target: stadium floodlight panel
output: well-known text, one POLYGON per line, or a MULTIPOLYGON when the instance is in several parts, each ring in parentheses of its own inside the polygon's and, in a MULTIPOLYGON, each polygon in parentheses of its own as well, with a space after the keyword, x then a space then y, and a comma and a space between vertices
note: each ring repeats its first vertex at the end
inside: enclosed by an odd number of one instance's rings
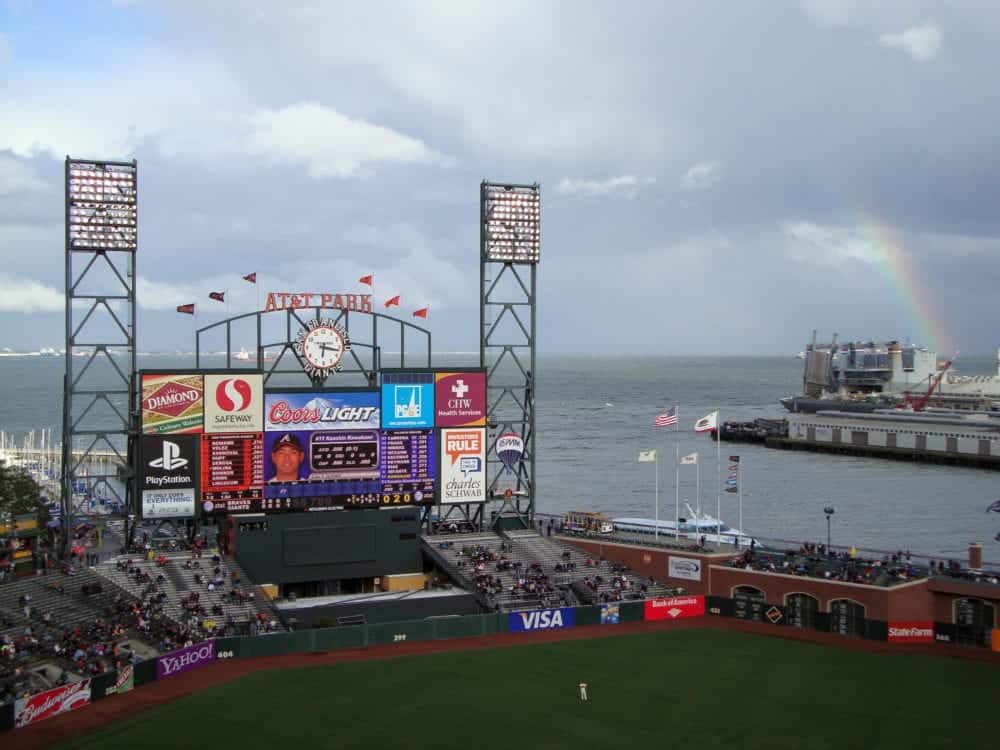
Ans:
POLYGON ((134 165, 81 162, 71 162, 68 167, 67 184, 67 240, 71 249, 88 250, 117 250, 134 251, 137 247, 137 198, 136 169, 134 165))
POLYGON ((491 185, 486 189, 485 250, 487 260, 497 262, 524 263, 537 263, 540 258, 540 196, 537 188, 521 189, 491 185))

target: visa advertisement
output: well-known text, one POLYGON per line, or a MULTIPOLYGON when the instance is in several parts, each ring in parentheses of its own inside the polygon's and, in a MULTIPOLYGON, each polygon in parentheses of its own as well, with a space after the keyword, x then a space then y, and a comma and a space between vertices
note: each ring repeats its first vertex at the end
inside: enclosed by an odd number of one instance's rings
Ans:
POLYGON ((558 609, 544 609, 509 613, 508 623, 510 632, 524 632, 542 630, 550 630, 573 627, 574 623, 574 608, 560 608, 558 609))
POLYGON ((204 379, 204 433, 242 433, 263 431, 263 376, 259 374, 205 374, 204 379))
POLYGON ((408 373, 383 373, 381 390, 382 408, 382 420, 381 425, 383 429, 399 429, 430 428, 434 426, 435 411, 434 402, 434 374, 428 372, 408 373))
POLYGON ((202 374, 150 374, 142 373, 141 378, 141 410, 142 430, 143 434, 163 434, 202 433, 204 404, 203 399, 204 383, 202 374))
POLYGON ((486 426, 486 372, 439 372, 434 375, 435 381, 434 386, 435 422, 438 427, 461 427, 486 426))
POLYGON ((486 441, 484 428, 470 428, 466 429, 446 428, 441 430, 441 470, 439 474, 441 504, 477 502, 484 502, 486 498, 486 441))

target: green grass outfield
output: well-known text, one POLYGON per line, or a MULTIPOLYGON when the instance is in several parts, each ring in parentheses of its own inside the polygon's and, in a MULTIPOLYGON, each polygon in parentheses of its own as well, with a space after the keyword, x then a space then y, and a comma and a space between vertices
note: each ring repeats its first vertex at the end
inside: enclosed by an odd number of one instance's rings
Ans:
POLYGON ((537 748, 740 749, 816 748, 972 748, 994 746, 1000 698, 1000 673, 994 666, 929 656, 868 654, 760 636, 703 629, 445 653, 261 672, 181 699, 61 746, 95 748, 270 748, 274 750, 310 750, 314 748, 393 748, 533 750, 537 748), (579 682, 589 683, 589 702, 579 701, 579 682))

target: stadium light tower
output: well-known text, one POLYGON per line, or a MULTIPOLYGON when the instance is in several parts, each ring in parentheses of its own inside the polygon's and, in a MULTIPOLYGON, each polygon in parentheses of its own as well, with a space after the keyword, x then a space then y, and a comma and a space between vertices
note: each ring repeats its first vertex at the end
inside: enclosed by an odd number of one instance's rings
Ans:
POLYGON ((86 510, 85 505, 93 496, 121 499, 116 480, 125 480, 125 512, 131 509, 132 440, 136 405, 134 385, 135 362, 135 254, 137 247, 137 162, 88 161, 65 158, 65 370, 63 402, 61 512, 64 528, 60 553, 68 556, 75 516, 86 510), (86 482, 89 493, 73 495, 86 482))
POLYGON ((514 512, 526 526, 533 524, 535 508, 535 443, 534 374, 536 370, 536 313, 537 265, 540 260, 540 189, 538 184, 525 185, 485 182, 481 183, 480 206, 481 254, 480 363, 487 371, 487 466, 488 498, 502 501, 498 517, 514 512), (523 452, 519 461, 508 470, 495 450, 498 436, 511 433, 518 435, 523 442, 523 452))

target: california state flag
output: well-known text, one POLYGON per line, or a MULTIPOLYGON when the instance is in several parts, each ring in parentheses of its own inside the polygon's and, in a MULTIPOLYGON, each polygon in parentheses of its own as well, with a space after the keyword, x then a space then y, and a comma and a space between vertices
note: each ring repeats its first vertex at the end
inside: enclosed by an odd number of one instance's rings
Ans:
POLYGON ((695 432, 703 432, 717 430, 719 411, 716 410, 697 421, 694 426, 695 432))

